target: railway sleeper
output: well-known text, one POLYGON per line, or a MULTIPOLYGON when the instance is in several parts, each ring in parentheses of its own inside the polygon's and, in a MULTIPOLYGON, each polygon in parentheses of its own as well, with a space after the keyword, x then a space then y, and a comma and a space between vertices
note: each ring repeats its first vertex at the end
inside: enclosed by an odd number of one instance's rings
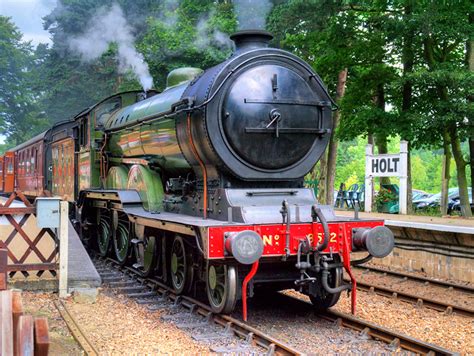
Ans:
POLYGON ((142 292, 144 288, 140 285, 141 286, 131 286, 121 287, 113 288, 120 294, 125 294, 130 295, 128 294, 142 292))
POLYGON ((140 292, 136 293, 129 293, 128 296, 129 298, 138 299, 149 298, 157 296, 156 292, 140 292))
POLYGON ((109 285, 112 283, 117 282, 123 281, 123 278, 121 277, 105 277, 101 276, 102 282, 102 284, 109 285))
POLYGON ((135 299, 136 304, 145 305, 156 304, 154 303, 160 302, 161 299, 156 297, 148 297, 144 298, 139 298, 135 299))
POLYGON ((112 288, 120 288, 129 287, 133 287, 137 285, 137 282, 135 281, 129 281, 125 280, 121 279, 123 280, 113 281, 109 282, 108 285, 112 288))

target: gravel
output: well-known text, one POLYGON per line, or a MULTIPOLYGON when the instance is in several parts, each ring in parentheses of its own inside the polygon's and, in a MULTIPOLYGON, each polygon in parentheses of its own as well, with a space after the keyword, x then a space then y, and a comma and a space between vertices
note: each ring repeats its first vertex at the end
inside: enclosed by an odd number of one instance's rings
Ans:
MULTIPOLYGON (((315 316, 310 306, 293 300, 278 293, 269 293, 249 300, 248 319, 249 324, 262 331, 308 354, 321 354, 350 353, 365 354, 369 353, 386 354, 391 351, 385 343, 369 340, 357 333, 315 316)), ((240 309, 235 312, 235 318, 240 318, 240 309)))
POLYGON ((95 304, 78 304, 71 301, 67 303, 68 307, 85 333, 101 354, 113 355, 134 354, 166 354, 173 353, 177 354, 186 353, 196 354, 205 352, 209 352, 209 348, 196 342, 188 335, 171 324, 163 322, 160 317, 163 311, 149 311, 146 307, 139 305, 123 295, 114 295, 107 293, 100 293, 95 304))
POLYGON ((58 297, 57 294, 47 293, 37 293, 22 291, 22 297, 23 305, 25 314, 29 314, 38 317, 48 317, 49 335, 51 343, 50 348, 50 355, 82 355, 84 354, 82 350, 71 335, 67 326, 53 303, 58 297))
POLYGON ((423 283, 410 280, 404 280, 399 277, 394 277, 389 275, 385 276, 379 273, 361 271, 356 269, 354 272, 357 280, 371 285, 382 286, 396 290, 425 298, 443 302, 450 301, 453 305, 467 308, 474 309, 474 293, 468 293, 457 290, 450 290, 446 287, 437 286, 432 284, 425 285, 423 283))
MULTIPOLYGON (((393 299, 364 292, 358 291, 357 317, 386 327, 406 334, 424 341, 435 344, 453 351, 459 352, 463 354, 474 354, 474 327, 473 320, 469 318, 453 315, 449 315, 426 308, 418 308, 412 304, 393 299)), ((350 314, 350 298, 344 295, 334 309, 350 314)))
MULTIPOLYGON (((162 308, 152 312, 147 308, 122 295, 116 295, 104 289, 94 304, 78 304, 69 299, 66 304, 89 339, 99 350, 101 354, 116 355, 126 354, 201 353, 210 353, 210 343, 194 341, 190 333, 177 328, 175 324, 199 321, 181 314, 169 317, 167 322, 161 318, 171 314, 162 308)), ((270 293, 249 299, 249 324, 308 354, 334 353, 388 353, 393 351, 384 343, 367 339, 355 332, 314 316, 309 306, 301 303, 294 302, 278 293, 270 293)), ((474 354, 474 321, 469 318, 453 315, 448 315, 397 300, 364 292, 358 291, 358 302, 357 317, 463 354, 474 354)), ((48 316, 52 343, 51 348, 51 355, 83 355, 82 351, 73 339, 53 303, 57 296, 53 294, 22 292, 23 302, 26 312, 37 316, 48 316)), ((421 293, 434 299, 456 298, 457 291, 452 291, 430 285, 413 287, 411 282, 403 282, 398 285, 413 294, 421 293)), ((350 298, 344 294, 334 309, 346 313, 350 313, 350 298)), ((235 340, 229 339, 228 343, 222 342, 221 346, 231 349, 240 345, 235 340)), ((456 299, 463 305, 473 306, 472 296, 456 299)), ((193 335, 207 333, 206 328, 192 330, 193 335)), ((293 291, 285 292, 306 300, 307 297, 293 291)), ((381 284, 391 277, 376 277, 376 282, 381 284)), ((241 319, 240 308, 233 315, 241 319)), ((369 282, 366 275, 360 279, 369 282)))

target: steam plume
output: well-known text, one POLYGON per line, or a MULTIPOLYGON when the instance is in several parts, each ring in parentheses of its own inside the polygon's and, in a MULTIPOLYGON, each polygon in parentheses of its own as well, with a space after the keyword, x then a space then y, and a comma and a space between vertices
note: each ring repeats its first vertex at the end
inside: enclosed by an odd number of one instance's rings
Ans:
POLYGON ((222 32, 211 26, 209 20, 214 16, 214 12, 212 9, 209 13, 199 19, 196 29, 196 40, 195 44, 200 50, 204 50, 212 45, 220 49, 232 49, 232 42, 227 35, 222 32))
POLYGON ((84 60, 91 61, 100 57, 109 47, 110 43, 117 43, 118 49, 119 71, 124 72, 131 70, 136 74, 144 90, 149 90, 153 84, 153 80, 149 72, 148 66, 142 55, 136 51, 134 44, 134 37, 132 33, 132 29, 126 20, 123 11, 116 3, 109 7, 101 7, 91 19, 86 32, 79 36, 72 38, 69 42, 69 47, 73 50, 78 52, 84 60))
POLYGON ((272 7, 272 4, 270 0, 233 0, 234 8, 238 20, 238 24, 239 30, 252 29, 265 29, 266 19, 272 7))

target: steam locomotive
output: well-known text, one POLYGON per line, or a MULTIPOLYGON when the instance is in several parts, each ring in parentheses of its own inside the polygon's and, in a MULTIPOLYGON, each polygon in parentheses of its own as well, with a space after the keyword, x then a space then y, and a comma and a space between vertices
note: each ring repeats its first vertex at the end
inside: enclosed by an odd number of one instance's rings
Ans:
POLYGON ((18 189, 31 197, 47 194, 63 197, 71 203, 73 219, 83 241, 104 256, 111 256, 122 264, 129 264, 145 275, 153 275, 172 286, 178 294, 194 293, 204 286, 210 306, 215 313, 231 313, 240 299, 246 319, 246 299, 262 288, 276 290, 293 288, 307 294, 316 308, 329 308, 337 302, 342 291, 351 290, 355 310, 355 280, 351 272, 351 256, 351 251, 369 251, 366 259, 387 256, 393 250, 393 235, 380 220, 338 218, 331 207, 319 205, 312 189, 305 188, 303 177, 312 169, 326 149, 332 129, 332 101, 320 78, 307 63, 285 51, 268 47, 272 36, 266 31, 241 31, 231 36, 236 51, 225 61, 205 71, 195 68, 178 68, 168 75, 166 88, 162 93, 131 91, 113 95, 6 153, 1 159, 0 186, 5 193, 18 189), (351 283, 343 283, 344 271, 349 275, 351 283))

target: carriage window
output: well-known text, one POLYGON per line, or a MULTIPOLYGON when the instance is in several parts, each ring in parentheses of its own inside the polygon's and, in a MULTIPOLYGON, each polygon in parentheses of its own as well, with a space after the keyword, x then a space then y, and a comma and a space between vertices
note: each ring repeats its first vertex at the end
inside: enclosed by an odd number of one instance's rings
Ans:
POLYGON ((6 158, 7 162, 7 174, 13 174, 13 159, 9 157, 6 158))
POLYGON ((25 173, 24 170, 25 166, 24 168, 24 159, 25 151, 21 151, 23 152, 20 152, 19 159, 19 166, 20 174, 24 174, 25 173))
MULTIPOLYGON (((35 149, 34 163, 36 164, 37 161, 38 163, 38 148, 35 149)), ((35 164, 35 168, 36 170, 36 166, 35 164)))
POLYGON ((29 174, 30 172, 30 159, 29 161, 30 155, 30 150, 28 149, 27 148, 25 161, 26 167, 26 174, 29 174))
POLYGON ((36 161, 35 158, 36 152, 36 148, 32 149, 31 154, 31 159, 30 157, 31 164, 30 171, 33 175, 35 172, 35 167, 36 169, 35 165, 36 161))
POLYGON ((80 135, 79 137, 80 145, 84 147, 88 145, 88 121, 87 119, 83 119, 85 120, 81 121, 80 128, 80 135))

